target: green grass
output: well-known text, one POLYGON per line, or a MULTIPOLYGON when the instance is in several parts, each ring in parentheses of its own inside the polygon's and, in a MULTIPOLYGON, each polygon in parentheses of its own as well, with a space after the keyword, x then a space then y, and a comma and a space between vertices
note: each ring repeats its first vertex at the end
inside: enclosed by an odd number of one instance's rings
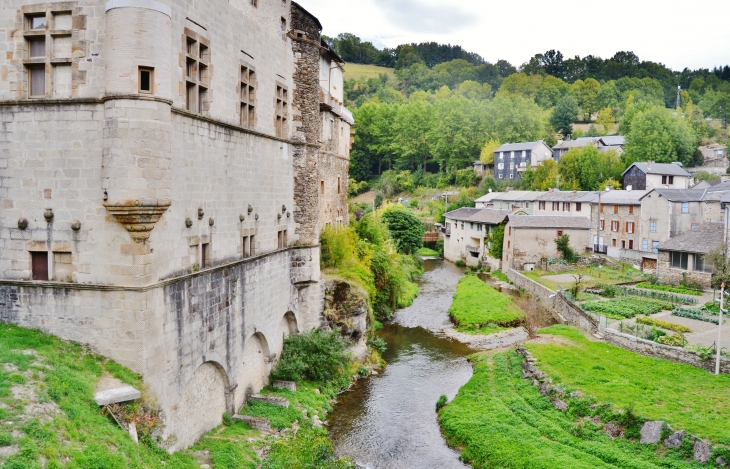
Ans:
POLYGON ((474 374, 470 381, 461 389, 455 399, 439 412, 439 422, 448 443, 461 451, 462 458, 474 468, 547 469, 639 468, 644 469, 664 467, 679 468, 701 467, 698 463, 684 461, 687 452, 682 449, 666 450, 660 445, 643 445, 624 439, 610 440, 600 428, 589 421, 579 420, 572 401, 570 412, 560 412, 534 387, 521 378, 521 357, 514 351, 492 354, 488 352, 473 356, 474 374), (658 452, 667 452, 661 457, 658 452))
POLYGON ((424 257, 440 257, 439 253, 436 251, 432 249, 424 247, 423 247, 419 249, 418 248, 417 255, 424 257))
POLYGON ((657 313, 663 310, 671 310, 674 306, 670 303, 642 298, 632 297, 630 298, 622 298, 603 301, 592 301, 584 303, 580 306, 585 310, 604 315, 613 319, 622 319, 631 318, 638 315, 649 315, 657 313))
POLYGON ((497 333, 509 329, 504 327, 503 327, 492 324, 488 324, 480 327, 473 325, 456 327, 457 331, 469 334, 476 335, 489 335, 497 333))
POLYGON ((546 277, 557 275, 581 275, 585 278, 582 283, 583 288, 600 285, 624 283, 628 282, 639 281, 646 279, 646 275, 641 272, 626 265, 621 268, 609 264, 601 267, 595 266, 591 266, 581 267, 562 272, 548 272, 543 270, 537 269, 531 272, 520 272, 524 275, 553 290, 559 288, 568 288, 575 282, 572 278, 567 282, 555 282, 546 277))
POLYGON ((518 326, 524 318, 524 314, 514 303, 512 298, 499 292, 485 283, 476 276, 471 275, 463 278, 459 281, 453 303, 449 310, 451 316, 457 326, 464 327, 474 325, 479 327, 491 324, 504 327, 518 326))
POLYGON ((506 274, 499 270, 497 270, 490 273, 495 278, 501 281, 505 282, 509 282, 509 279, 506 274))
POLYGON ((642 356, 605 343, 588 341, 578 329, 565 326, 551 326, 540 333, 559 335, 572 341, 574 345, 534 344, 527 343, 527 347, 538 360, 538 366, 556 381, 594 397, 600 402, 607 403, 619 409, 632 405, 637 414, 648 419, 666 421, 676 428, 725 444, 730 444, 730 391, 730 375, 715 376, 701 369, 668 361, 642 356))
MULTIPOLYGON (((142 378, 131 371, 101 356, 85 353, 82 347, 36 331, 3 324, 0 329, 0 438, 4 446, 17 446, 18 452, 6 459, 0 458, 0 466, 9 469, 35 469, 41 467, 40 460, 45 460, 48 468, 86 468, 90 469, 165 468, 198 469, 199 465, 191 453, 182 452, 170 455, 143 437, 139 445, 135 444, 126 432, 100 410, 93 399, 95 386, 101 376, 106 372, 139 389, 144 389, 142 378), (54 403, 60 411, 51 419, 43 423, 37 418, 27 418, 26 407, 31 403, 29 399, 15 399, 10 389, 14 386, 26 386, 34 390, 40 403, 54 403), (6 365, 17 367, 17 372, 6 372, 6 365)), ((231 443, 216 443, 217 450, 236 455, 240 460, 256 461, 250 458, 249 444, 237 446, 231 443)), ((213 450, 202 441, 198 447, 213 450)))
POLYGON ((392 79, 395 76, 393 68, 389 68, 372 65, 367 65, 348 63, 345 67, 345 79, 373 78, 379 78, 380 74, 388 74, 392 79))
POLYGON ((636 285, 637 288, 649 289, 654 290, 684 294, 691 295, 700 296, 704 293, 702 291, 694 290, 679 286, 679 287, 641 282, 636 285))

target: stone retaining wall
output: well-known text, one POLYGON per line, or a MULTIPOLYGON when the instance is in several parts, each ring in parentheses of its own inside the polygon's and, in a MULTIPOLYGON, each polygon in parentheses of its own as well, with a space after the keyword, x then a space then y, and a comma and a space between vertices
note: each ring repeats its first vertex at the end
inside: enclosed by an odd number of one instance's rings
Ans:
POLYGON ((582 330, 594 333, 598 331, 598 320, 575 305, 561 294, 555 292, 535 281, 521 274, 513 269, 509 269, 506 273, 510 281, 515 285, 521 288, 544 304, 554 315, 559 322, 563 324, 574 326, 582 330))
MULTIPOLYGON (((695 353, 679 347, 670 346, 639 338, 619 332, 613 329, 604 329, 601 332, 607 342, 611 344, 646 356, 664 359, 701 368, 711 372, 715 372, 715 357, 708 360, 703 360, 695 353)), ((730 359, 721 358, 721 373, 730 373, 730 359)))

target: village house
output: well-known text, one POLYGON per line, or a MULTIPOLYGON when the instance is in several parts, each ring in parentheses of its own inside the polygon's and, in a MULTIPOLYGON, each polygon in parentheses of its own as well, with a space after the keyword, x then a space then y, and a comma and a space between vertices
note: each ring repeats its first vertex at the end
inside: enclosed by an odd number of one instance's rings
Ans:
POLYGON ((535 167, 552 156, 552 150, 543 140, 534 142, 516 143, 510 143, 504 144, 497 148, 494 153, 494 177, 499 181, 519 179, 522 173, 529 167, 535 167))
POLYGON ((556 145, 552 147, 553 158, 556 162, 560 161, 561 157, 571 149, 576 148, 583 148, 589 146, 599 147, 600 141, 598 137, 581 137, 574 140, 569 140, 559 141, 556 145))
POLYGON ((623 154, 623 148, 625 144, 625 137, 620 135, 615 135, 611 136, 604 136, 599 138, 598 148, 599 152, 614 151, 619 155, 623 154))
POLYGON ((343 105, 342 60, 322 42, 320 21, 295 2, 115 1, 41 2, 7 0, 0 16, 0 73, 0 122, 4 131, 0 146, 0 320, 77 341, 142 375, 149 392, 156 397, 165 420, 159 444, 172 451, 186 447, 219 423, 224 412, 236 413, 251 395, 266 385, 286 335, 321 326, 324 285, 320 273, 319 235, 323 225, 348 222, 347 192, 351 115, 343 105))
POLYGON ((552 189, 546 192, 536 192, 534 203, 534 215, 541 215, 572 216, 591 218, 591 204, 585 202, 597 193, 593 192, 585 191, 561 191, 557 189, 552 189))
POLYGON ((691 186, 692 178, 691 174, 688 172, 677 163, 671 163, 667 164, 650 162, 640 162, 634 163, 622 173, 623 181, 623 187, 626 189, 641 190, 647 190, 659 188, 682 189, 686 189, 691 186))
POLYGON ((702 165, 690 168, 687 168, 687 171, 693 174, 699 172, 705 172, 720 176, 725 176, 727 169, 730 164, 727 153, 727 146, 720 144, 709 144, 711 145, 701 146, 697 150, 702 154, 703 160, 702 165))
POLYGON ((520 212, 521 214, 532 215, 535 205, 534 201, 536 197, 541 192, 531 191, 519 191, 509 190, 506 192, 491 192, 475 200, 475 208, 486 208, 498 210, 506 210, 512 212, 520 212))
POLYGON ((454 262, 461 260, 468 265, 477 265, 481 262, 485 262, 495 270, 500 268, 500 259, 494 259, 490 257, 488 251, 492 246, 489 240, 495 228, 506 223, 509 212, 501 210, 462 208, 445 214, 444 235, 444 259, 454 262))
POLYGON ((545 260, 560 257, 555 242, 556 238, 566 235, 570 237, 570 245, 578 254, 590 249, 590 219, 586 217, 546 216, 528 216, 510 215, 505 230, 502 264, 506 268, 514 268, 520 270, 531 270, 538 266, 545 260))
POLYGON ((712 274, 714 270, 712 263, 707 257, 710 252, 721 248, 725 234, 725 224, 718 222, 704 224, 690 232, 686 232, 658 245, 658 259, 656 273, 658 279, 661 283, 678 284, 683 281, 689 281, 701 284, 706 288, 710 287, 712 274))
POLYGON ((591 220, 591 237, 595 252, 607 254, 611 257, 618 258, 625 257, 617 250, 638 250, 640 245, 641 200, 649 191, 610 190, 600 193, 600 199, 597 192, 591 196, 592 215, 591 220))

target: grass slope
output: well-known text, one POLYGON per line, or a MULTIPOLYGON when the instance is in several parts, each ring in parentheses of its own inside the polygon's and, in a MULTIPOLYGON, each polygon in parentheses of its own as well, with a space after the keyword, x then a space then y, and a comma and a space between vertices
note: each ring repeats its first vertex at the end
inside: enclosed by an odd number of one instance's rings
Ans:
POLYGON ((601 402, 610 404, 616 408, 625 408, 631 404, 637 414, 648 419, 664 420, 676 428, 726 444, 730 444, 730 375, 715 376, 701 369, 664 360, 645 357, 611 345, 587 340, 579 330, 565 326, 553 326, 540 332, 557 335, 570 339, 575 345, 533 344, 525 345, 538 360, 538 365, 556 381, 594 397, 601 402))
POLYGON ((602 468, 645 469, 664 467, 677 468, 702 467, 696 463, 683 461, 687 454, 681 450, 668 450, 665 457, 656 454, 663 449, 636 443, 622 439, 612 441, 596 426, 590 423, 579 425, 571 414, 558 411, 537 389, 521 378, 521 359, 514 350, 495 354, 487 353, 474 356, 474 376, 459 392, 455 399, 439 412, 439 420, 448 444, 461 450, 463 459, 475 468, 584 469, 602 468))
POLYGON ((514 326, 521 322, 525 314, 514 304, 512 298, 501 293, 488 285, 477 277, 472 275, 464 277, 459 281, 453 303, 449 311, 456 324, 461 327, 474 326, 480 327, 489 324, 504 326, 514 326))
POLYGON ((394 69, 372 65, 366 65, 349 63, 345 65, 345 78, 348 79, 352 78, 356 79, 365 78, 367 79, 372 78, 379 78, 380 74, 386 74, 393 78, 395 77, 394 69))

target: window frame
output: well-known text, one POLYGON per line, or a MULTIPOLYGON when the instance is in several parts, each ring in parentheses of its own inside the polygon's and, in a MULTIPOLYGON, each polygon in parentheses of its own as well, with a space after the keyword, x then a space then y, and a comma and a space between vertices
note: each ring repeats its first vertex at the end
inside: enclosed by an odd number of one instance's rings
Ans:
POLYGON ((654 233, 658 232, 657 231, 657 222, 654 220, 650 220, 650 223, 649 232, 654 233))
POLYGON ((154 94, 154 67, 142 66, 138 66, 138 92, 144 94, 154 94), (144 73, 149 73, 148 81, 149 89, 144 89, 142 85, 143 82, 142 77, 144 73))
POLYGON ((690 209, 689 202, 682 202, 682 214, 688 214, 690 213, 689 210, 690 209))

